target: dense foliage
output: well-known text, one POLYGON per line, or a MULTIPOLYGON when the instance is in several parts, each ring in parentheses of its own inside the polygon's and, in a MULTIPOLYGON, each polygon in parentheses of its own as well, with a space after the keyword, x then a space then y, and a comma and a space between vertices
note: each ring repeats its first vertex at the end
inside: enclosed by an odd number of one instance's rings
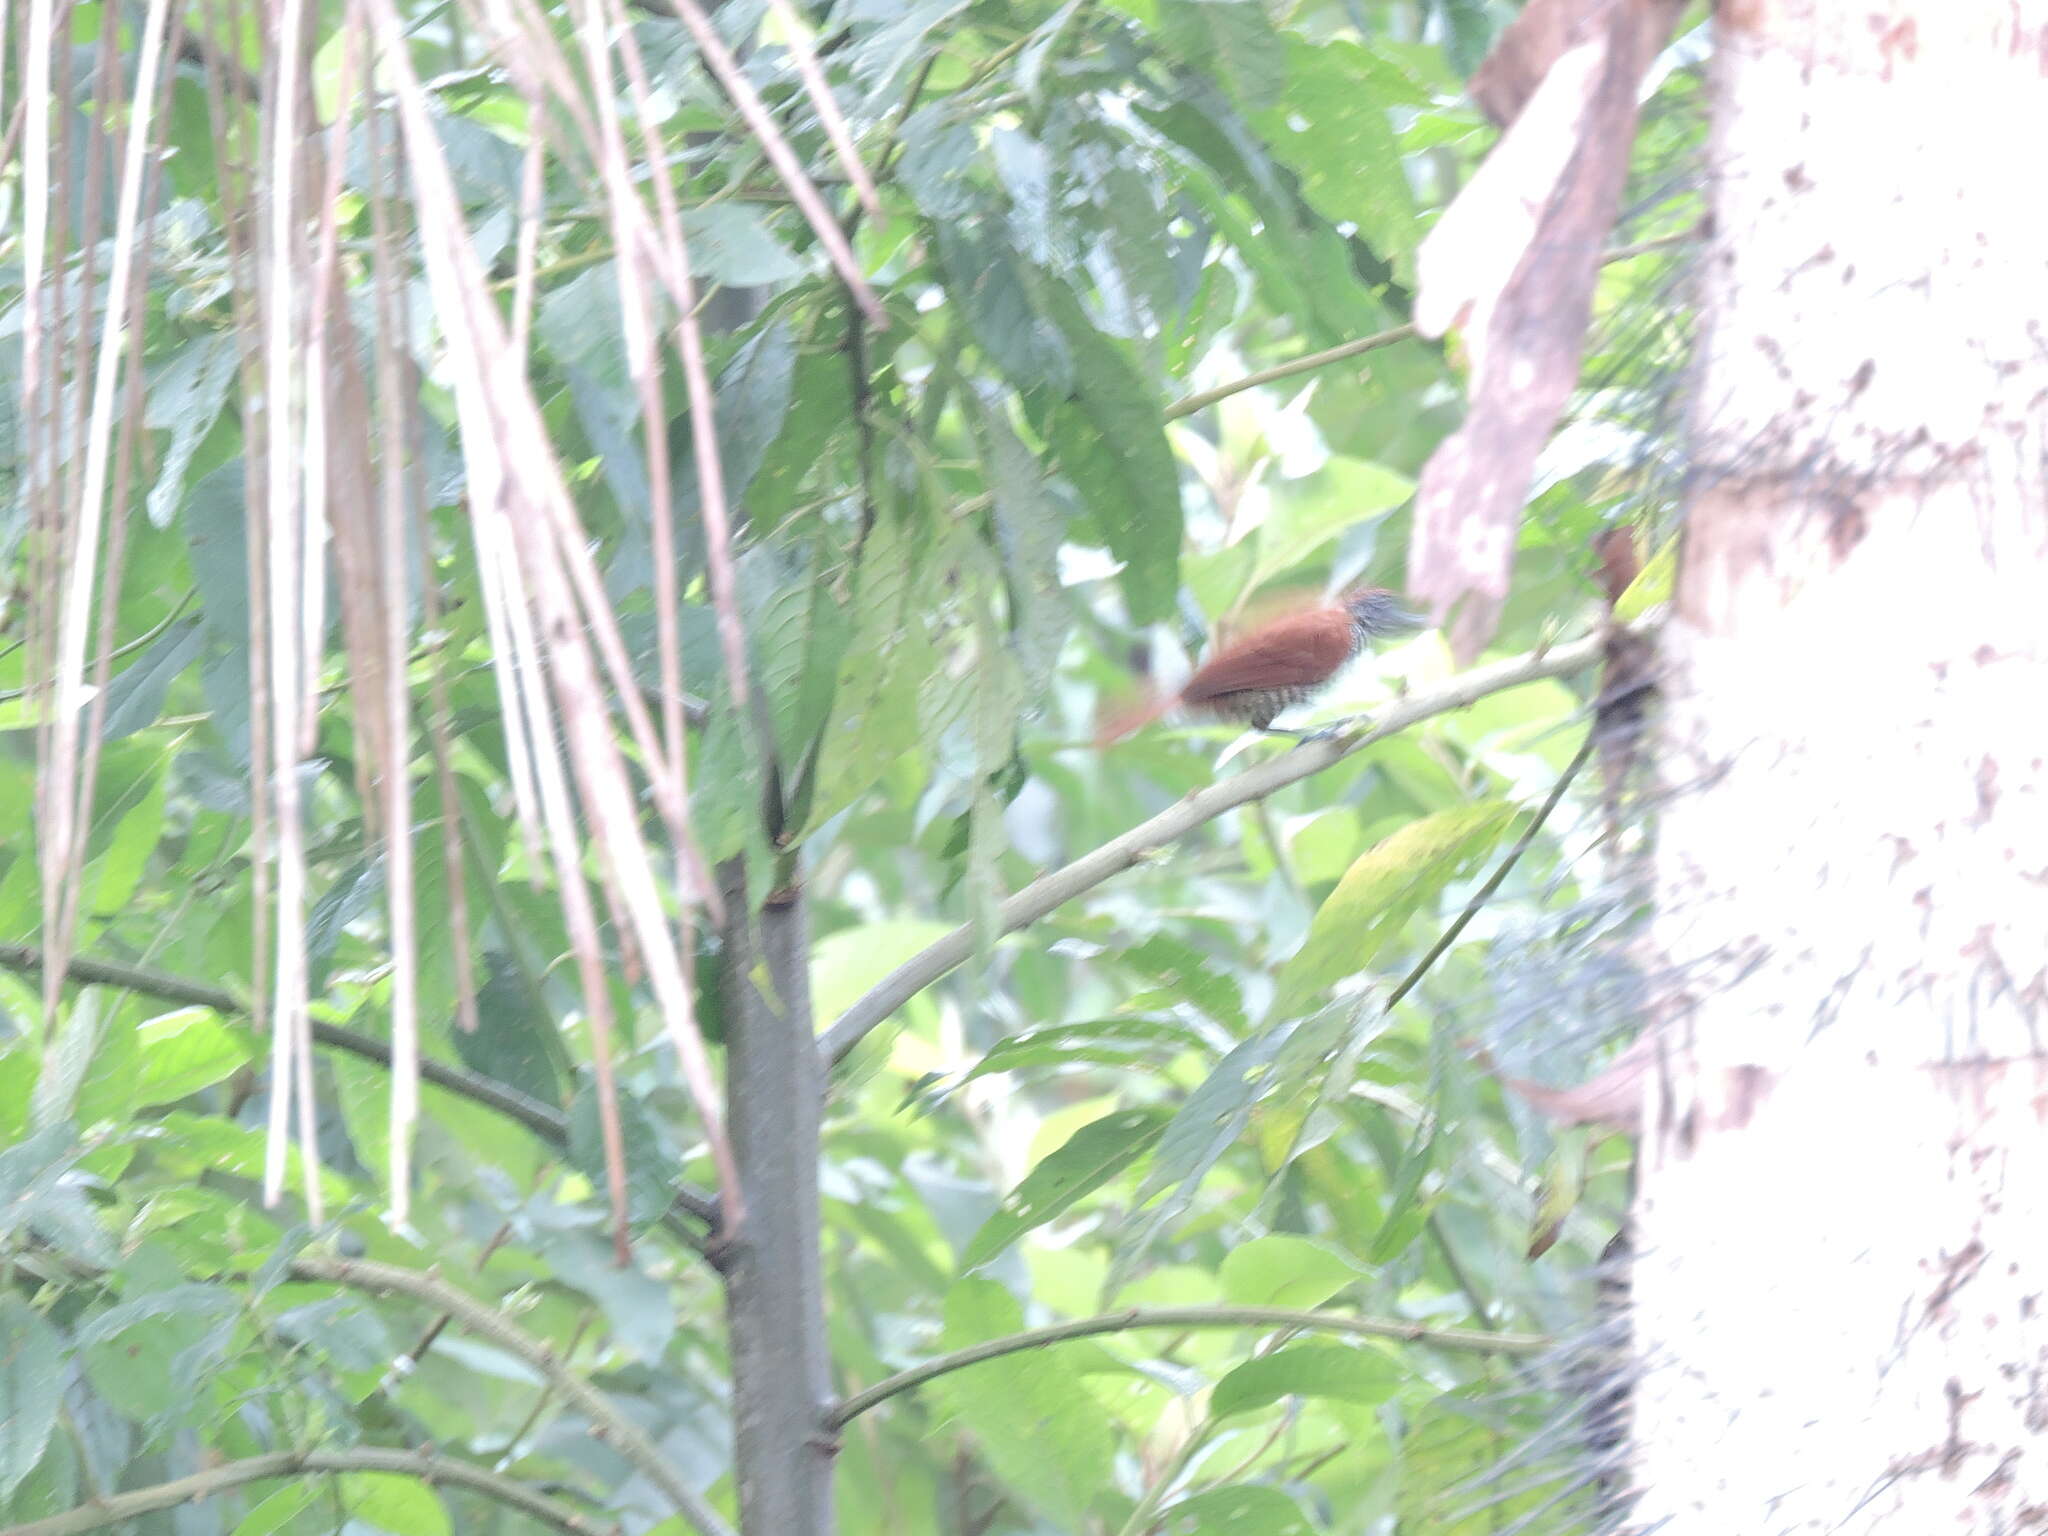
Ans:
MULTIPOLYGON (((1590 679, 1543 680, 1440 716, 1213 823, 1004 940, 1001 897, 1280 744, 1172 722, 1098 751, 1093 721, 1139 664, 1171 677, 1211 634, 1289 589, 1400 583, 1412 478, 1459 410, 1456 354, 1404 331, 1419 237, 1491 138, 1461 88, 1502 16, 1476 1, 1273 5, 1256 0, 842 0, 814 21, 817 51, 881 189, 870 215, 841 181, 773 15, 733 0, 715 18, 847 226, 889 323, 863 318, 678 24, 657 5, 631 13, 706 305, 748 656, 766 721, 732 707, 720 656, 683 385, 668 383, 685 685, 705 706, 690 752, 690 821, 707 861, 745 860, 754 892, 800 882, 810 903, 812 1014, 821 1031, 899 962, 966 922, 978 953, 862 1042, 833 1074, 825 1130, 823 1242, 836 1387, 848 1396, 934 1354, 1113 1307, 1316 1306, 1435 1327, 1569 1335, 1620 1201, 1619 1153, 1554 1136, 1471 1065, 1470 1041, 1531 1076, 1568 1081, 1626 1017, 1631 985, 1602 942, 1627 924, 1589 774, 1550 816, 1493 899, 1391 1010, 1385 1000, 1515 842, 1583 739, 1590 679), (1252 371, 1381 336, 1352 356, 1232 391, 1252 371)), ((252 860, 245 313, 232 290, 205 53, 266 67, 253 14, 198 4, 166 100, 161 200, 150 221, 141 429, 76 946, 89 968, 47 1019, 30 949, 0 975, 0 1511, 20 1521, 268 1452, 431 1447, 640 1529, 673 1506, 536 1359, 413 1296, 319 1278, 330 1252, 438 1274, 595 1384, 715 1506, 729 1507, 730 1395, 718 1281, 672 1186, 715 1181, 633 955, 613 952, 634 1263, 612 1265, 589 1037, 564 918, 517 823, 442 341, 424 282, 408 287, 417 487, 412 676, 423 1053, 457 1070, 429 1083, 409 1227, 382 1221, 390 971, 382 846, 360 777, 357 706, 334 659, 304 785, 314 899, 309 928, 327 1224, 261 1202, 266 1047, 244 1008, 261 972, 252 860), (458 1028, 466 932, 478 1028, 458 1028), (474 1089, 478 1077, 516 1089, 523 1118, 474 1089), (426 731, 442 734, 455 793, 444 797, 426 731)), ((1011 1353, 892 1396, 846 1426, 836 1482, 846 1532, 1502 1530, 1571 1478, 1553 1364, 1507 1350, 1183 1321, 1011 1353)), ((528 373, 645 683, 658 687, 650 470, 619 320, 615 233, 589 163, 551 153, 543 184, 528 373)), ((1597 611, 1588 536, 1653 495, 1670 323, 1628 300, 1659 281, 1664 250, 1615 265, 1597 390, 1547 463, 1524 529, 1503 655, 1573 632, 1597 611)), ((479 255, 511 304, 530 98, 463 7, 414 6, 409 37, 479 255)), ((274 1475, 136 1526, 198 1531, 514 1529, 550 1517, 366 1458, 326 1478, 274 1475)), ((38 933, 33 658, 11 599, 0 677, 0 939, 38 933)), ((402 194, 383 96, 365 94, 333 6, 317 20, 313 99, 354 114, 340 171, 344 271, 369 263, 372 191, 402 194)), ((1682 230, 1695 84, 1682 42, 1649 119, 1635 239, 1682 230)), ((1442 640, 1426 632, 1360 668, 1328 712, 1378 708, 1451 675, 1442 640)), ((64 8, 82 185, 102 29, 142 26, 140 7, 64 8)), ((19 222, 0 224, 0 374, 21 372, 19 222)), ((108 260, 111 196, 59 205, 73 248, 108 260)), ((697 956, 707 1032, 718 1039, 720 952, 707 933, 697 956)), ((32 554, 18 498, 0 540, 21 574, 32 554)), ((357 325, 387 323, 364 288, 357 325)))

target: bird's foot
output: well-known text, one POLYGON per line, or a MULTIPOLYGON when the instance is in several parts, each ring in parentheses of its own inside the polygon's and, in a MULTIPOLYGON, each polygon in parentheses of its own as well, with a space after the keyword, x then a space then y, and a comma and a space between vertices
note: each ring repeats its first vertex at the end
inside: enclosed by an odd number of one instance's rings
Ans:
POLYGON ((1340 718, 1310 730, 1269 727, 1264 728, 1268 734, 1285 735, 1304 744, 1335 739, 1354 732, 1369 723, 1369 717, 1361 713, 1340 718))

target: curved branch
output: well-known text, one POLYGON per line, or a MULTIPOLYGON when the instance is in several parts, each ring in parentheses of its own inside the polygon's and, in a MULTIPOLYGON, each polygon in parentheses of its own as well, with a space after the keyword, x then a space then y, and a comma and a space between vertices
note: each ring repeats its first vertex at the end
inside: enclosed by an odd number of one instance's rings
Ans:
MULTIPOLYGON (((1190 415, 1220 401, 1260 385, 1302 374, 1341 360, 1409 339, 1422 339, 1412 322, 1297 358, 1251 373, 1206 391, 1196 392, 1166 406, 1162 419, 1169 421, 1190 415)), ((1693 240, 1701 236, 1699 225, 1684 230, 1608 250, 1600 258, 1600 265, 1614 264, 1653 251, 1693 240)))
POLYGON ((1546 1336, 1435 1328, 1394 1320, 1320 1310, 1264 1306, 1190 1306, 1186 1307, 1132 1308, 1052 1325, 978 1343, 908 1368, 839 1403, 826 1420, 834 1431, 878 1404, 942 1375, 1007 1354, 1086 1337, 1141 1328, 1252 1327, 1266 1329, 1302 1329, 1431 1344, 1447 1349, 1528 1356, 1551 1346, 1546 1336))
MULTIPOLYGON (((560 1111, 498 1080, 449 1063, 423 1058, 419 1066, 423 1080, 501 1113, 559 1149, 568 1145, 568 1121, 560 1111)), ((206 1007, 231 1016, 247 1015, 247 1003, 233 992, 160 970, 75 955, 66 967, 67 979, 78 983, 116 986, 181 1005, 206 1007)), ((389 1067, 391 1058, 389 1042, 344 1027, 315 1021, 311 1028, 316 1043, 389 1067)), ((40 976, 45 964, 43 953, 32 945, 0 944, 0 969, 40 976)), ((682 1185, 676 1193, 676 1204, 698 1219, 715 1225, 715 1206, 709 1196, 682 1185)), ((677 1235, 697 1246, 697 1234, 679 1231, 677 1235)))
POLYGON ((1163 420, 1171 421, 1192 414, 1231 396, 1261 385, 1315 370, 1328 364, 1416 337, 1418 333, 1412 323, 1390 329, 1284 362, 1225 383, 1212 389, 1195 393, 1171 403, 1164 409, 1163 420))
POLYGON ((646 1475, 705 1536, 735 1536, 729 1527, 636 1424, 607 1395, 564 1364, 552 1350, 506 1320, 499 1312, 437 1276, 377 1262, 302 1255, 289 1263, 294 1278, 343 1285, 370 1292, 406 1295, 452 1315, 460 1325, 527 1362, 589 1419, 595 1433, 646 1475))
POLYGON ((468 1462, 426 1452, 371 1447, 336 1451, 284 1451, 224 1463, 183 1478, 106 1496, 56 1515, 8 1527, 0 1536, 68 1536, 121 1524, 158 1511, 219 1494, 249 1483, 304 1473, 377 1472, 411 1476, 429 1484, 440 1483, 463 1487, 511 1507, 570 1536, 588 1536, 611 1527, 611 1522, 592 1521, 575 1508, 540 1493, 518 1480, 468 1462))
MULTIPOLYGON (((1362 733, 1306 741, 1295 749, 1202 790, 1008 897, 997 907, 997 937, 1024 928, 1075 897, 1156 854, 1159 849, 1229 811, 1324 770, 1353 753, 1427 719, 1465 707, 1489 695, 1533 681, 1567 675, 1595 663, 1604 653, 1607 637, 1598 633, 1564 644, 1465 672, 1440 688, 1399 700, 1362 733)), ((963 925, 904 963, 858 1000, 819 1039, 824 1064, 836 1065, 873 1029, 919 992, 971 957, 974 951, 973 929, 963 925)))

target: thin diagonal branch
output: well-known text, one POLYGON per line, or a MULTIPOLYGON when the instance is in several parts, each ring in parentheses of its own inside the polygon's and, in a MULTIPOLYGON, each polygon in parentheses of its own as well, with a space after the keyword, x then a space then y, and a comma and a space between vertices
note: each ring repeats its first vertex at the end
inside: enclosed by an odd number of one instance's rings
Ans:
POLYGON ((1224 399, 1252 388, 1314 370, 1332 363, 1418 336, 1413 324, 1406 324, 1293 359, 1233 380, 1212 389, 1191 394, 1166 406, 1162 414, 1167 422, 1193 414, 1224 399))
MULTIPOLYGON (((1354 356, 1419 336, 1413 324, 1405 324, 1283 362, 1207 390, 1191 394, 1166 406, 1162 414, 1168 422, 1195 413, 1222 400, 1255 387, 1293 377, 1354 356)), ((1601 255, 1602 266, 1699 238, 1700 230, 1696 227, 1609 250, 1601 255)))
MULTIPOLYGON (((501 1113, 559 1149, 568 1145, 568 1120, 559 1110, 501 1081, 445 1062, 423 1057, 419 1066, 423 1080, 501 1113)), ((115 986, 177 1004, 205 1007, 230 1016, 247 1016, 251 1009, 238 994, 167 972, 83 956, 73 956, 66 969, 66 979, 77 983, 115 986)), ((385 1040, 337 1025, 313 1021, 314 1042, 389 1067, 391 1046, 385 1040)), ((0 944, 0 970, 39 976, 46 965, 43 952, 30 945, 0 944)), ((716 1208, 710 1196, 685 1185, 675 1191, 676 1205, 701 1221, 715 1224, 716 1208)), ((671 1229, 694 1246, 701 1246, 702 1237, 679 1227, 671 1229)))
POLYGON ((411 1477, 430 1486, 437 1484, 461 1487, 494 1500, 571 1536, 587 1536, 608 1528, 608 1522, 594 1521, 573 1507, 536 1491, 520 1480, 454 1457, 392 1448, 364 1447, 335 1451, 282 1451, 212 1466, 190 1476, 108 1495, 53 1516, 9 1527, 6 1536, 66 1536, 126 1524, 148 1514, 174 1508, 255 1482, 304 1474, 383 1473, 411 1477))
POLYGON ((1263 1306, 1189 1306, 1127 1309, 1025 1331, 972 1345, 910 1367, 841 1402, 827 1417, 834 1431, 882 1402, 945 1374, 1011 1353, 1075 1339, 1141 1328, 1191 1329, 1220 1327, 1310 1330, 1395 1339, 1462 1351, 1527 1356, 1552 1346, 1543 1335, 1433 1328, 1402 1321, 1332 1311, 1263 1306))
POLYGON ((1383 1007, 1389 1010, 1410 992, 1497 891, 1505 879, 1531 845, 1594 749, 1596 733, 1591 730, 1514 846, 1505 855, 1488 878, 1430 948, 1388 996, 1383 1007))
POLYGON ((645 1475, 704 1536, 735 1536, 730 1527, 641 1428, 610 1397, 564 1363, 551 1348, 512 1324, 496 1309, 436 1276, 382 1263, 302 1255, 291 1261, 290 1272, 297 1279, 338 1284, 373 1293, 406 1295, 453 1315, 459 1326, 520 1358, 550 1382, 563 1398, 574 1404, 613 1448, 645 1475))
MULTIPOLYGON (((1537 680, 1569 675, 1595 663, 1604 654, 1605 636, 1596 633, 1571 642, 1465 672, 1438 689, 1409 696, 1385 711, 1368 732, 1305 742, 1292 751, 1188 796, 1171 808, 1025 887, 999 905, 996 926, 998 937, 1026 927, 1087 890, 1153 856, 1162 847, 1234 809, 1322 771, 1351 754, 1432 717, 1460 709, 1490 695, 1537 680)), ((857 1001, 820 1037, 819 1047, 827 1068, 843 1059, 868 1033, 910 999, 975 953, 973 930, 963 925, 904 963, 857 1001)))

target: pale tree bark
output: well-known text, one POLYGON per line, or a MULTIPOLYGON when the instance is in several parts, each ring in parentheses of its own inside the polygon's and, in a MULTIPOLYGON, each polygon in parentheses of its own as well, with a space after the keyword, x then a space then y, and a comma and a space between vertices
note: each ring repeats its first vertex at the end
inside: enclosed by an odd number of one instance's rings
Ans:
POLYGON ((1665 1057, 1647 1106, 1636 1246, 1635 1529, 1690 1533, 2039 1530, 2048 1512, 2048 1062, 2042 1055, 2048 931, 2048 221, 2038 183, 2048 131, 2048 11, 1969 0, 1731 0, 1719 8, 1711 171, 1715 204, 1694 443, 1697 473, 1668 639, 1670 800, 1659 833, 1659 945, 1670 966, 1657 1037, 1665 1057))

